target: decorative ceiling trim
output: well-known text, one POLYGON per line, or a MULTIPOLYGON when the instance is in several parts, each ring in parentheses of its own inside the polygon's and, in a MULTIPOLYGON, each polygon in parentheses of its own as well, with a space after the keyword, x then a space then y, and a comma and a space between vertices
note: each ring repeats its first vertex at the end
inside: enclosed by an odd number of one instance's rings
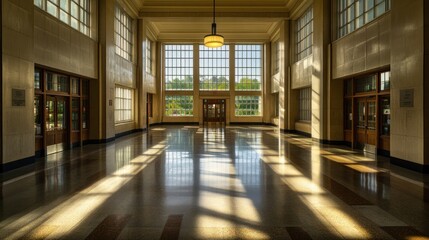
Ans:
POLYGON ((138 18, 139 16, 139 9, 132 0, 117 0, 117 2, 128 14, 132 16, 132 18, 138 18))
MULTIPOLYGON (((289 13, 285 12, 220 12, 215 14, 217 18, 220 18, 228 17, 235 18, 249 17, 256 18, 276 18, 289 19, 289 13)), ((140 12, 139 15, 140 18, 155 17, 175 17, 182 18, 180 17, 187 18, 208 18, 212 17, 212 13, 208 12, 152 12, 140 12)))

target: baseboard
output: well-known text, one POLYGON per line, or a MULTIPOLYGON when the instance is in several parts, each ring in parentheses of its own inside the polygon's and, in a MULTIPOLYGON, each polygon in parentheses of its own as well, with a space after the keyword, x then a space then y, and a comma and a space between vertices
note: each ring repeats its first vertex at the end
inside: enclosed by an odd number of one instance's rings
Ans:
POLYGON ((228 124, 233 125, 265 125, 265 123, 261 122, 231 122, 228 124))
POLYGON ((322 144, 333 145, 343 145, 347 146, 347 144, 351 145, 348 143, 344 141, 332 140, 319 139, 313 138, 313 141, 318 142, 322 144))
POLYGON ((390 157, 390 151, 388 151, 381 149, 377 149, 377 154, 380 155, 388 157, 390 157))
POLYGON ((300 136, 311 138, 311 134, 308 133, 295 130, 283 129, 280 130, 285 133, 293 134, 302 135, 300 136))
POLYGON ((426 174, 429 173, 429 165, 423 165, 416 163, 393 157, 390 157, 390 163, 407 169, 426 174))
POLYGON ((110 137, 112 138, 102 139, 91 139, 86 141, 86 144, 102 144, 112 142, 117 138, 115 137, 110 137))
POLYGON ((30 165, 34 164, 36 161, 35 155, 30 157, 14 161, 8 163, 2 164, 1 165, 0 171, 1 173, 13 170, 30 165))
POLYGON ((159 123, 158 125, 199 125, 199 122, 161 122, 163 123, 159 123))
POLYGON ((120 133, 116 134, 115 137, 115 138, 119 138, 125 136, 135 133, 139 132, 143 132, 145 130, 143 129, 134 129, 132 130, 127 131, 120 133))

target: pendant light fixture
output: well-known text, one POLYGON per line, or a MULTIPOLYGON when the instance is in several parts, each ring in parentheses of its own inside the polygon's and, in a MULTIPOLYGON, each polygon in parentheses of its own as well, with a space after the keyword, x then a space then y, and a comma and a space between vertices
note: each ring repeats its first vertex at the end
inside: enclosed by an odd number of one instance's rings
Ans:
POLYGON ((213 0, 213 17, 212 30, 211 34, 205 36, 204 39, 204 45, 207 47, 211 48, 215 48, 223 46, 224 42, 224 37, 221 35, 216 34, 216 30, 215 13, 215 0, 213 0))

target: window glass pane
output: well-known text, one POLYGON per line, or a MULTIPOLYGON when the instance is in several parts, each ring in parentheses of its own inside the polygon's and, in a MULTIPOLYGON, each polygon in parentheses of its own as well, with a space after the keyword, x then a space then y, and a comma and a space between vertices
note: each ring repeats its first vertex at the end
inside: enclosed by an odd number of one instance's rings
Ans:
POLYGON ((352 130, 353 125, 353 121, 352 104, 352 100, 350 97, 349 99, 345 99, 344 105, 345 113, 345 129, 350 130, 352 130))
POLYGON ((90 6, 89 1, 57 0, 34 0, 34 4, 60 20, 61 21, 86 35, 90 35, 90 30, 89 32, 90 24, 90 6))
POLYGON ((382 97, 380 101, 381 115, 381 135, 390 135, 390 124, 391 120, 390 115, 390 98, 388 97, 382 97))
POLYGON ((371 76, 367 76, 355 79, 355 88, 356 88, 355 92, 358 93, 368 92, 375 91, 376 89, 376 75, 369 75, 371 76))
POLYGON ((131 31, 132 25, 132 20, 123 9, 116 5, 115 12, 115 21, 114 25, 115 37, 115 50, 116 54, 130 61, 132 60, 132 29, 131 31))
POLYGON ((80 130, 80 121, 79 117, 80 105, 80 99, 78 98, 73 98, 72 103, 72 130, 80 130))
POLYGON ((307 88, 301 89, 299 91, 299 120, 302 121, 311 121, 311 87, 307 88))
POLYGON ((49 72, 47 72, 46 75, 47 86, 47 90, 52 91, 65 92, 69 92, 69 80, 67 76, 49 72))
POLYGON ((235 115, 238 116, 261 116, 262 112, 262 104, 261 97, 259 96, 236 96, 235 99, 235 115))
POLYGON ((34 123, 35 135, 42 135, 42 112, 43 100, 42 96, 38 95, 35 95, 34 100, 34 123))
POLYGON ((34 5, 38 7, 43 9, 43 3, 42 5, 43 0, 34 0, 34 5))
POLYGON ((310 8, 297 20, 296 31, 297 29, 296 40, 296 60, 298 61, 308 56, 312 53, 312 45, 313 41, 312 37, 313 29, 313 10, 314 9, 310 8))
POLYGON ((389 90, 390 88, 390 72, 384 72, 380 74, 380 91, 389 90))
POLYGON ((229 45, 224 45, 218 48, 209 48, 201 44, 199 48, 200 54, 200 90, 212 90, 225 91, 229 90, 229 45))
POLYGON ((165 54, 165 86, 166 90, 193 90, 193 45, 166 45, 164 50, 165 54))
POLYGON ((166 116, 193 116, 193 96, 182 96, 172 95, 169 95, 165 96, 165 112, 166 116))
POLYGON ((250 90, 261 90, 262 68, 261 61, 262 63, 262 45, 236 45, 235 58, 236 63, 235 80, 235 90, 243 91, 250 90))
POLYGON ((342 0, 338 0, 338 30, 339 38, 361 27, 375 18, 383 14, 390 9, 390 0, 349 0, 346 5, 342 0))
POLYGON ((133 94, 132 89, 117 86, 115 90, 115 122, 117 123, 121 122, 132 121, 132 111, 133 111, 132 107, 133 97, 132 99, 133 94))
POLYGON ((41 81, 42 81, 41 78, 42 71, 39 69, 35 69, 34 76, 34 88, 37 89, 41 89, 42 86, 41 81))
POLYGON ((71 81, 72 87, 71 85, 71 90, 72 94, 79 94, 80 92, 80 79, 78 78, 72 78, 71 81))
POLYGON ((56 17, 58 16, 58 10, 57 6, 54 5, 54 4, 49 1, 48 0, 46 4, 47 8, 47 12, 52 15, 56 17))

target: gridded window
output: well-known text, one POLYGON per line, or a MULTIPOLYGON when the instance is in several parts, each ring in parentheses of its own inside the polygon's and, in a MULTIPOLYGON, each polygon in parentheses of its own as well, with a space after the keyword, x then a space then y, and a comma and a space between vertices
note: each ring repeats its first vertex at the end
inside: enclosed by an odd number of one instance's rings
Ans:
POLYGON ((376 85, 377 81, 376 79, 376 75, 370 75, 368 76, 360 77, 356 79, 355 80, 355 93, 358 93, 371 92, 376 90, 376 85))
POLYGON ((390 10, 390 0, 338 0, 338 9, 339 17, 338 21, 339 33, 339 38, 346 35, 361 27, 365 24, 369 22, 390 10))
POLYGON ((388 72, 384 72, 380 73, 380 91, 382 91, 389 90, 390 88, 390 71, 386 71, 388 72))
POLYGON ((199 71, 200 73, 200 90, 218 90, 225 91, 229 90, 229 45, 225 45, 221 47, 217 48, 209 48, 201 44, 199 49, 200 57, 200 61, 199 59, 200 67, 199 71))
POLYGON ((116 86, 115 93, 115 122, 117 123, 121 122, 132 121, 133 95, 133 90, 131 89, 118 86, 116 86))
POLYGON ((146 73, 151 74, 153 74, 153 52, 154 42, 149 39, 147 39, 146 42, 146 73))
POLYGON ((42 70, 36 68, 34 72, 34 88, 40 90, 42 90, 42 70))
POLYGON ((235 99, 235 115, 238 116, 261 116, 262 110, 262 101, 260 96, 236 96, 235 99))
POLYGON ((307 88, 304 88, 299 90, 299 120, 302 121, 311 121, 311 96, 312 90, 311 92, 311 87, 307 88))
POLYGON ((313 9, 311 6, 296 22, 296 55, 297 61, 298 61, 312 54, 313 36, 313 9))
POLYGON ((132 19, 123 9, 116 5, 115 10, 115 20, 114 24, 115 36, 115 43, 116 49, 115 47, 116 54, 130 61, 132 60, 132 19))
POLYGON ((274 103, 274 117, 279 117, 280 106, 279 103, 279 93, 273 93, 275 94, 271 94, 273 95, 274 103))
POLYGON ((86 35, 90 36, 90 0, 34 0, 34 5, 38 7, 67 24, 86 35))
POLYGON ((165 45, 165 90, 193 90, 193 45, 165 45))
POLYGON ((184 96, 172 95, 169 95, 165 96, 165 112, 166 116, 193 116, 193 96, 184 96))
POLYGON ((280 45, 279 40, 276 40, 276 41, 272 43, 272 64, 273 74, 277 74, 279 72, 280 66, 280 45))
POLYGON ((235 61, 236 65, 235 76, 235 90, 241 91, 252 90, 261 90, 262 74, 262 45, 236 45, 235 52, 235 61))
POLYGON ((68 93, 69 91, 69 77, 65 75, 50 72, 46 72, 46 78, 47 90, 50 91, 64 92, 68 93))

